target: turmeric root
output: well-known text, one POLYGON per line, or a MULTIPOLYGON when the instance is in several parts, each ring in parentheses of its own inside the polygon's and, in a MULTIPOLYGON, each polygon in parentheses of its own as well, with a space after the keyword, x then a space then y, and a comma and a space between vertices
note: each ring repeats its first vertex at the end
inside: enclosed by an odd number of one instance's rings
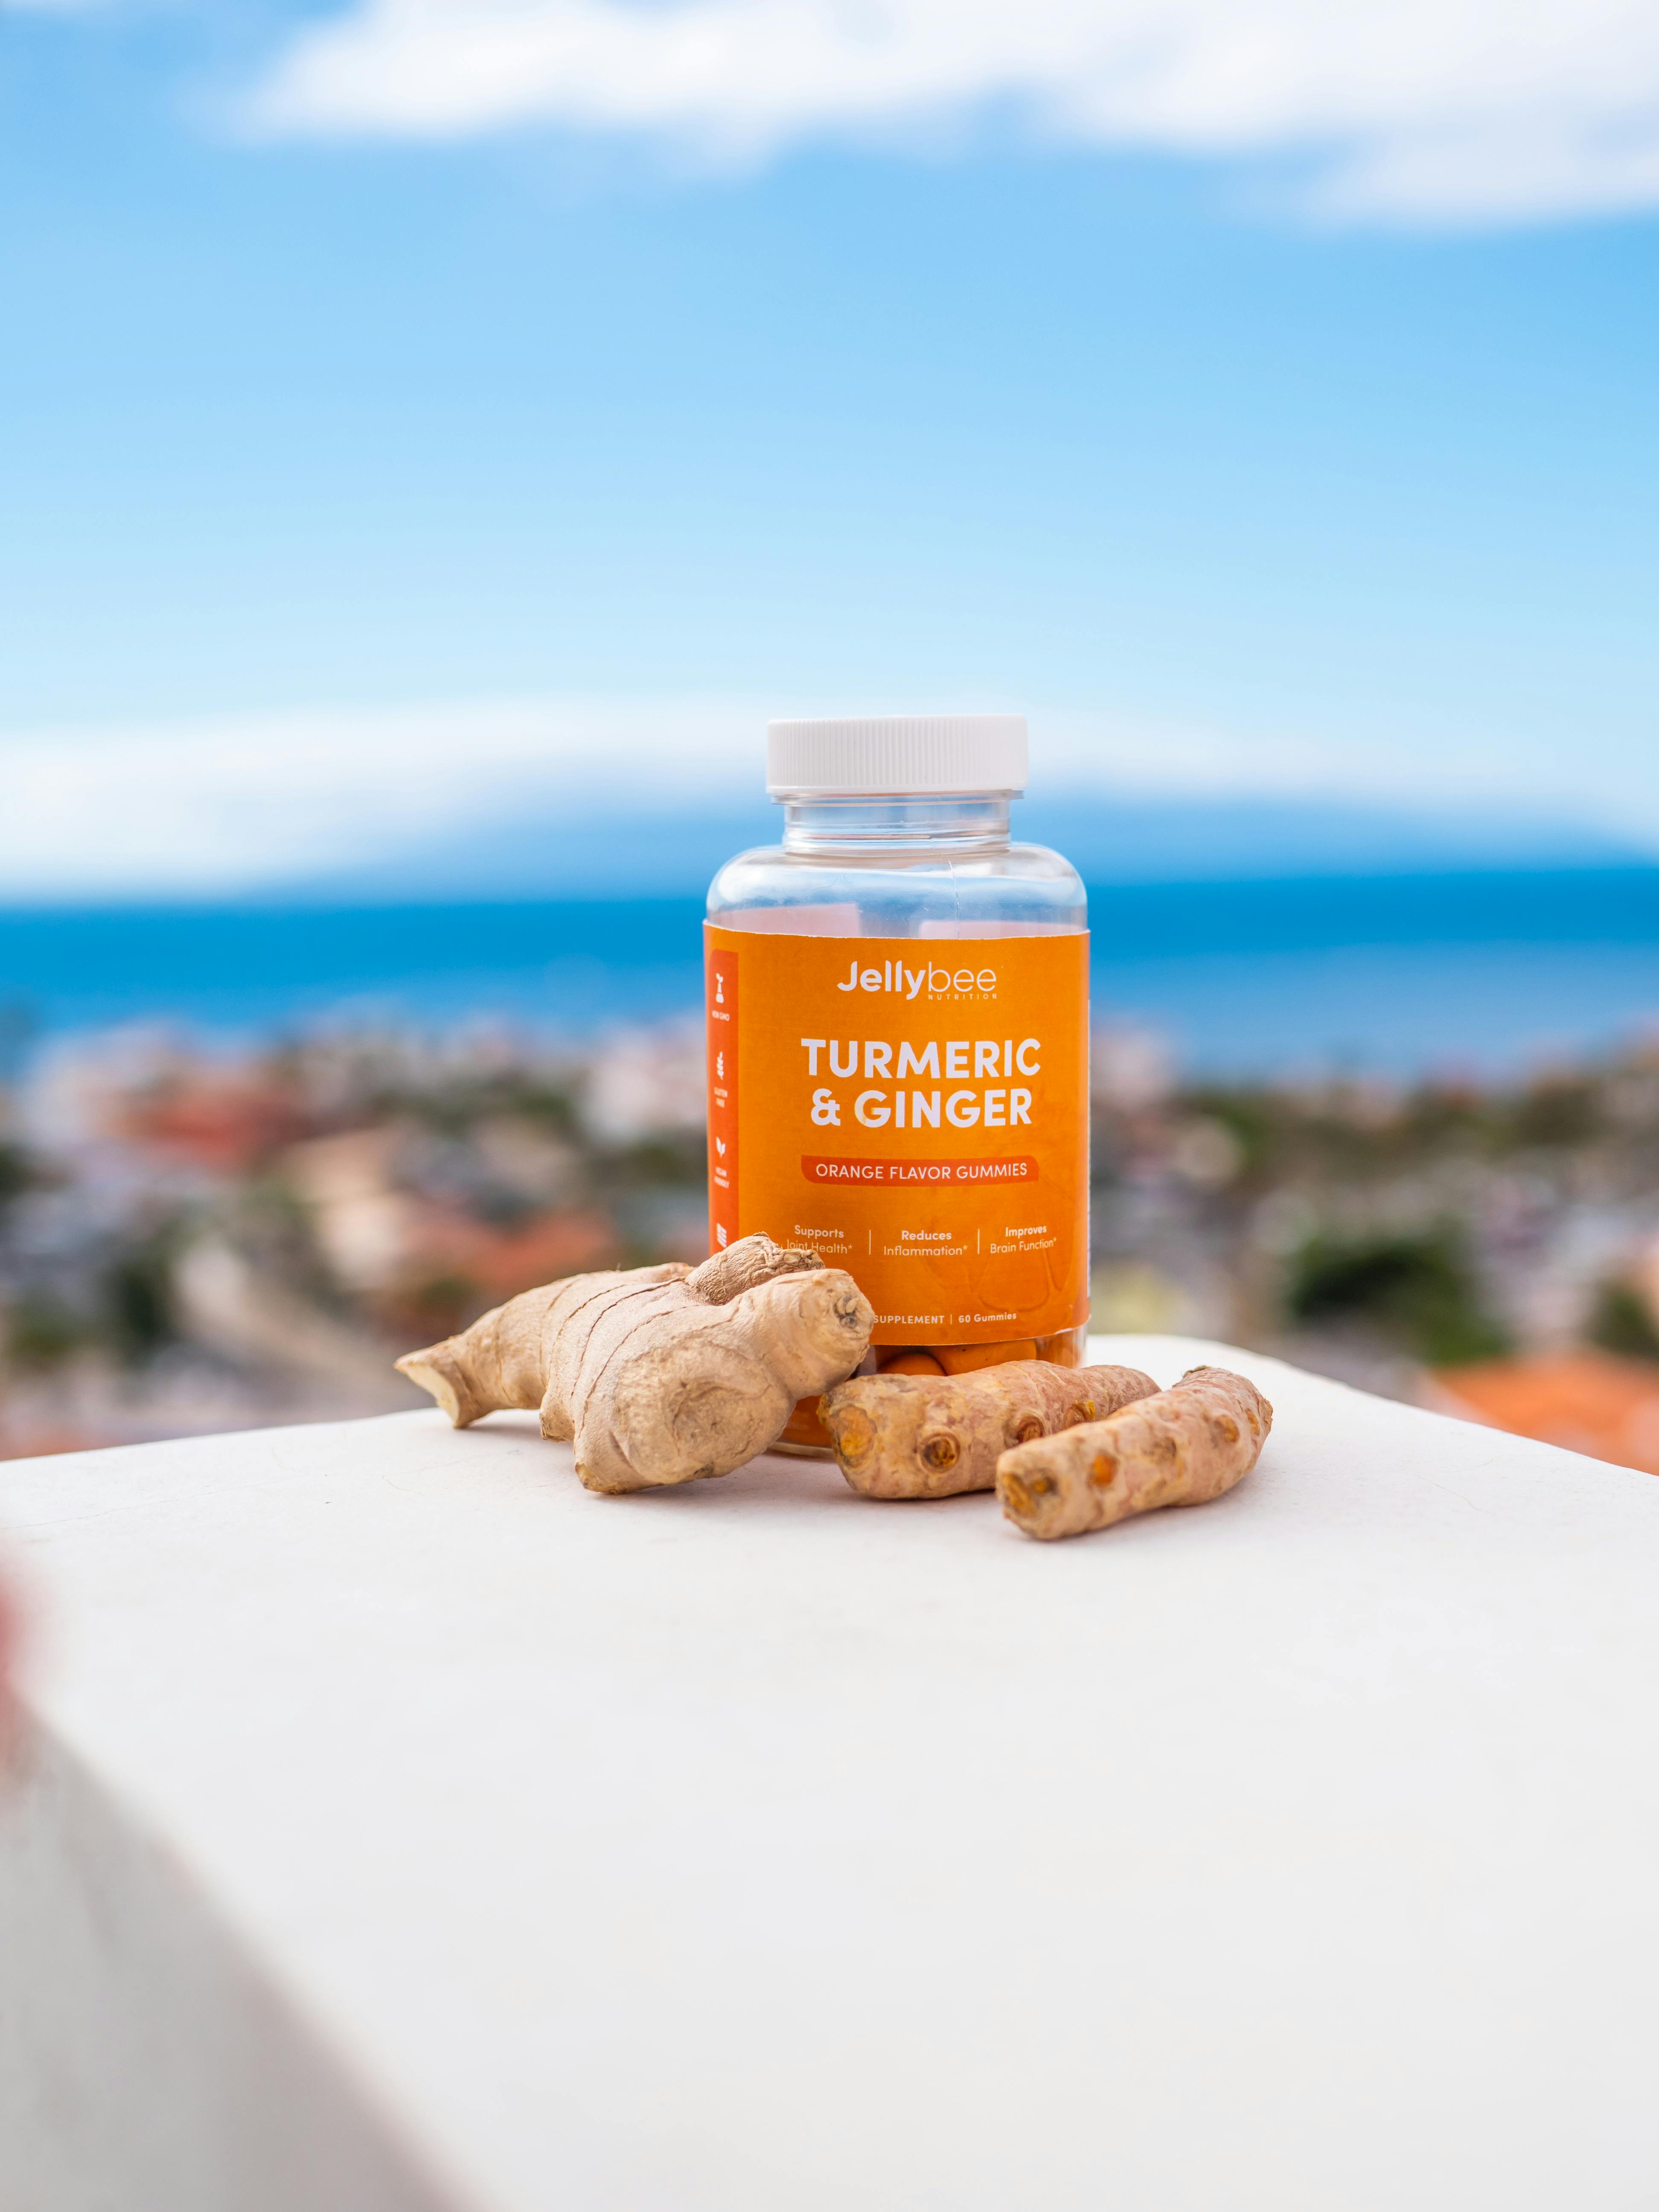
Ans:
POLYGON ((1165 1505, 1206 1503, 1230 1489, 1254 1468, 1272 1425, 1273 1407, 1246 1378, 1224 1370, 1200 1366, 1189 1371, 1170 1389, 1143 1398, 1105 1419, 1004 1451, 997 1463, 996 1486, 1005 1515, 1028 1535, 1048 1540, 1085 1533, 1165 1505))
POLYGON ((849 1374, 865 1354, 875 1316, 851 1277, 805 1249, 788 1250, 755 1235, 690 1270, 681 1263, 577 1276, 525 1293, 483 1316, 463 1334, 398 1359, 398 1368, 432 1395, 459 1428, 500 1407, 539 1408, 543 1436, 575 1443, 576 1473, 589 1489, 614 1493, 725 1474, 763 1451, 780 1434, 795 1401, 849 1374))
POLYGON ((1010 1445, 1045 1437, 1073 1423, 1091 1422, 1158 1389, 1150 1376, 1129 1368, 1065 1368, 1024 1359, 951 1376, 929 1376, 887 1371, 840 1383, 820 1400, 820 1412, 847 1482, 864 1496, 887 1499, 939 1498, 994 1487, 998 1458, 1010 1445))

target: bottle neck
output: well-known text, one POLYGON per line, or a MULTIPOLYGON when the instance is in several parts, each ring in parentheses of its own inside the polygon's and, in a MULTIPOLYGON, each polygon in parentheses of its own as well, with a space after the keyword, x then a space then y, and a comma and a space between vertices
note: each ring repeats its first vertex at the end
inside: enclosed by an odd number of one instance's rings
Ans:
POLYGON ((864 794, 785 799, 784 849, 794 854, 855 858, 910 849, 984 852, 1007 848, 1010 839, 1010 793, 893 795, 864 794))

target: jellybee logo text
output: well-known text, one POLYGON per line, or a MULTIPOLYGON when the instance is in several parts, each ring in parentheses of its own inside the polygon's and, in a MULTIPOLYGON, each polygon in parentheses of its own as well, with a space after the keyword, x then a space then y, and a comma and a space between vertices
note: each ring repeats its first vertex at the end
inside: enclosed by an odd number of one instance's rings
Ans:
POLYGON ((893 993, 914 1001, 925 988, 930 997, 967 994, 994 995, 997 988, 997 974, 993 969, 948 970, 933 965, 911 970, 901 960, 885 959, 881 968, 860 969, 855 957, 851 963, 848 979, 835 985, 839 992, 893 993))

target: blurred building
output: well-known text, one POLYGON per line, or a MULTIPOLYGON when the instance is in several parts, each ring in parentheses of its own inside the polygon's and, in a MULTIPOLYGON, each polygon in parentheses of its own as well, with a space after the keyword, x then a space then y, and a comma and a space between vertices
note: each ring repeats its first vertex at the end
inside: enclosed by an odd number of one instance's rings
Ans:
POLYGON ((1540 1356, 1442 1370, 1425 1381, 1423 1400, 1434 1409, 1612 1462, 1659 1474, 1659 1366, 1621 1358, 1594 1349, 1578 1348, 1540 1356))

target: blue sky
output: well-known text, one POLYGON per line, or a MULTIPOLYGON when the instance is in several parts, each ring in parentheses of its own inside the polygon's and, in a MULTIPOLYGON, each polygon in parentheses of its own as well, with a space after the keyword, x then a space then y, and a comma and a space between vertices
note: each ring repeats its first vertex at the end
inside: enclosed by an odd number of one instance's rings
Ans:
POLYGON ((1188 45, 1151 88, 1086 77, 1069 0, 933 16, 930 0, 896 0, 896 61, 836 46, 810 0, 527 0, 551 43, 504 66, 475 47, 501 6, 145 7, 112 0, 0 21, 0 759, 27 798, 0 849, 19 894, 249 881, 381 859, 449 818, 484 831, 550 763, 587 789, 737 790, 767 709, 979 703, 1030 709, 1039 770, 1143 794, 1524 817, 1659 848, 1659 161, 1607 88, 1626 40, 1626 98, 1651 100, 1659 70, 1641 12, 1589 7, 1598 46, 1547 57, 1495 116, 1467 87, 1503 77, 1484 48, 1440 52, 1430 9, 1346 88, 1290 0, 1272 13, 1266 91, 1226 47, 1227 9, 1187 9, 1188 45), (695 82, 657 46, 683 17, 702 20, 714 61, 695 82), (746 69, 762 34, 824 47, 810 70, 746 69), (398 758, 436 794, 429 808, 374 799, 398 758), (89 840, 74 824, 101 793, 106 828, 89 840), (218 878, 204 843, 234 813, 218 878))

